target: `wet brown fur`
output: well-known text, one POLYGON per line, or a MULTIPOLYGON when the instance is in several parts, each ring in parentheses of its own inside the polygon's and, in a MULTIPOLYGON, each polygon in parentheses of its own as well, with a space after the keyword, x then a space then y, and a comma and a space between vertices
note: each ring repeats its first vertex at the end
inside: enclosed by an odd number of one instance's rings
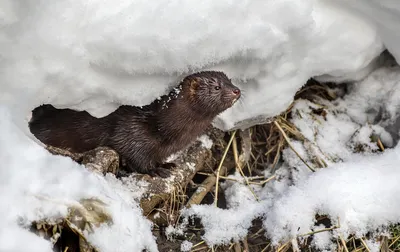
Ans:
POLYGON ((206 71, 189 75, 174 89, 168 94, 146 106, 140 107, 123 105, 107 116, 102 118, 95 118, 85 111, 80 112, 68 109, 57 109, 50 105, 43 105, 33 110, 32 118, 29 124, 30 130, 39 140, 48 145, 68 149, 74 152, 84 152, 100 146, 107 146, 116 150, 126 161, 127 166, 130 171, 136 171, 165 177, 170 173, 162 169, 164 159, 176 152, 185 148, 204 132, 218 114, 232 106, 234 100, 240 98, 240 90, 234 86, 224 73, 213 71, 206 71))

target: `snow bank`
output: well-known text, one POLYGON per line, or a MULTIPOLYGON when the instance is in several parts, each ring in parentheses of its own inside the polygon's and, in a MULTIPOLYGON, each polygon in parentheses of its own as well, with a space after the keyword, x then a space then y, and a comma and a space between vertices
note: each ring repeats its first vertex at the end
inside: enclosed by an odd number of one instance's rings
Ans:
MULTIPOLYGON (((150 229, 151 223, 142 216, 140 208, 134 200, 141 190, 139 186, 136 193, 129 192, 118 180, 93 174, 70 159, 59 156, 48 155, 47 151, 25 136, 13 123, 8 110, 0 105, 0 127, 2 134, 0 134, 0 158, 2 162, 0 166, 0 213, 2 217, 0 221, 0 251, 52 251, 50 244, 22 227, 29 227, 32 222, 43 219, 55 219, 66 215, 68 206, 77 203, 80 199, 96 197, 108 205, 107 209, 113 218, 113 225, 100 227, 94 234, 89 236, 89 240, 102 251, 138 251, 146 247, 151 251, 158 251, 150 229)), ((131 189, 136 185, 131 183, 131 189)))
POLYGON ((400 39, 400 35, 398 32, 398 28, 400 24, 400 5, 395 1, 365 0, 367 1, 349 1, 343 0, 341 1, 337 1, 339 4, 361 14, 366 18, 371 21, 376 25, 379 35, 383 41, 385 46, 396 58, 397 62, 400 62, 400 48, 399 43, 400 39))
MULTIPOLYGON (((102 116, 112 111, 119 103, 141 105, 151 101, 189 72, 204 69, 223 69, 246 93, 242 103, 219 117, 215 125, 227 129, 244 120, 262 116, 271 117, 284 110, 291 101, 295 92, 312 76, 332 76, 336 79, 362 78, 374 64, 374 58, 384 49, 375 27, 364 18, 330 1, 243 1, 237 4, 227 0, 217 2, 209 0, 200 4, 196 1, 160 1, 156 4, 150 4, 146 1, 123 0, 118 2, 96 0, 91 2, 66 0, 58 1, 39 0, 32 4, 22 0, 3 0, 1 4, 0 21, 3 28, 0 35, 2 64, 1 85, 8 87, 1 99, 12 105, 15 112, 28 116, 32 108, 43 103, 51 103, 59 107, 85 109, 97 116, 102 116), (13 99, 14 94, 19 94, 19 99, 13 99)), ((18 118, 19 128, 25 127, 26 122, 18 118)))

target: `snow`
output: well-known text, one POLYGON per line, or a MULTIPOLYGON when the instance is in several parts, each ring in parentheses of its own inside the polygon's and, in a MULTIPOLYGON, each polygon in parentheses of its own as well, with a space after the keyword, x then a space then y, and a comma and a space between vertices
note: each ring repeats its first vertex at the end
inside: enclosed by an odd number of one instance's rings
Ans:
MULTIPOLYGON (((329 233, 327 232, 319 232, 321 233, 316 233, 312 242, 314 246, 320 248, 322 251, 322 249, 333 250, 333 245, 331 242, 331 238, 329 233)), ((324 225, 315 226, 317 230, 322 230, 325 228, 324 225)))
MULTIPOLYGON (((339 235, 346 237, 351 234, 362 237, 371 231, 373 235, 386 235, 385 226, 400 222, 399 206, 400 190, 397 179, 400 175, 400 146, 396 145, 393 149, 387 149, 382 153, 376 152, 379 148, 370 136, 373 132, 390 144, 392 139, 388 132, 379 123, 385 124, 386 120, 374 120, 376 124, 358 119, 367 113, 366 107, 378 105, 385 109, 389 109, 394 105, 384 98, 392 95, 400 73, 400 67, 389 68, 385 65, 376 70, 367 78, 355 84, 347 95, 332 102, 322 101, 318 104, 303 100, 297 100, 293 107, 292 121, 306 139, 304 143, 292 140, 293 147, 310 165, 315 166, 312 160, 317 155, 328 164, 328 168, 318 168, 316 173, 311 172, 289 147, 283 151, 283 163, 276 173, 277 179, 269 181, 264 188, 252 185, 253 190, 260 201, 256 201, 249 189, 241 180, 238 174, 230 176, 238 181, 228 181, 223 183, 228 209, 216 209, 212 206, 195 206, 184 212, 188 215, 200 217, 206 231, 202 238, 210 245, 225 243, 246 238, 249 221, 262 216, 266 236, 276 245, 301 235, 327 227, 315 224, 315 214, 327 215, 334 225, 341 226, 330 232, 317 233, 312 243, 318 249, 332 250, 335 245, 334 238, 339 235), (379 93, 376 100, 361 102, 365 98, 366 88, 373 91, 379 87, 379 93), (356 143, 367 147, 363 153, 356 153, 353 147, 356 143), (316 114, 311 111, 323 107, 326 114, 316 114), (382 81, 371 82, 371 77, 382 81), (360 102, 358 107, 353 106, 355 101, 360 102)), ((376 250, 380 245, 370 241, 371 251, 376 250)))
POLYGON ((269 234, 273 234, 275 243, 287 237, 310 232, 314 224, 314 214, 319 213, 328 214, 334 221, 340 216, 340 228, 337 230, 346 236, 351 233, 361 236, 386 224, 400 222, 400 216, 397 211, 400 189, 397 185, 396 178, 400 173, 398 165, 400 160, 399 149, 387 151, 383 156, 354 156, 352 160, 345 163, 340 163, 329 168, 321 170, 296 184, 285 192, 284 196, 275 200, 273 208, 269 210, 264 225, 269 234))
POLYGON ((252 223, 252 219, 260 215, 262 211, 261 206, 253 204, 249 205, 244 205, 239 208, 226 210, 215 207, 211 205, 193 205, 190 209, 182 212, 186 216, 191 216, 195 215, 201 218, 202 223, 204 226, 205 233, 202 238, 206 241, 208 245, 227 244, 233 239, 233 241, 240 241, 241 238, 245 237, 252 223))
POLYGON ((203 135, 199 137, 198 138, 197 140, 201 142, 201 146, 207 149, 211 149, 211 148, 213 144, 213 142, 211 138, 207 135, 203 135))
MULTIPOLYGON (((273 116, 282 111, 289 105, 295 93, 311 75, 341 79, 358 79, 366 75, 374 64, 374 59, 385 49, 374 24, 362 15, 338 5, 333 1, 244 1, 236 4, 228 0, 216 2, 209 0, 205 2, 185 1, 172 2, 165 0, 151 5, 146 1, 123 0, 118 3, 97 0, 88 2, 66 0, 58 1, 39 0, 33 6, 22 1, 5 0, 0 4, 5 10, 0 17, 3 28, 0 37, 2 45, 2 84, 8 87, 1 98, 13 107, 13 111, 27 115, 32 108, 43 103, 50 103, 56 106, 87 110, 95 116, 104 116, 121 104, 145 105, 165 92, 167 88, 175 85, 187 73, 204 69, 216 69, 225 71, 235 84, 242 88, 245 94, 242 105, 236 105, 221 116, 215 123, 219 128, 228 129, 234 126, 244 126, 246 120, 273 116), (22 103, 11 97, 16 93, 26 102, 22 103)), ((26 122, 17 117, 18 127, 26 129, 26 122)))
POLYGON ((183 243, 182 241, 181 247, 181 251, 186 251, 184 252, 189 251, 190 251, 193 246, 193 245, 192 243, 188 241, 184 241, 183 243))
POLYGON ((385 46, 395 57, 398 63, 400 60, 400 48, 398 42, 400 39, 400 35, 397 31, 398 27, 400 24, 400 7, 396 1, 382 1, 378 0, 356 1, 350 1, 342 0, 337 2, 344 7, 348 8, 361 14, 365 16, 369 20, 373 22, 377 26, 379 35, 384 42, 385 46))
MULTIPOLYGON (((299 226, 303 233, 313 227, 313 214, 318 210, 341 218, 341 232, 361 232, 399 219, 398 213, 380 206, 394 206, 396 201, 386 202, 398 194, 393 178, 398 176, 396 167, 398 148, 380 155, 354 156, 348 143, 363 143, 376 150, 368 140, 369 132, 375 132, 386 146, 395 146, 399 138, 398 93, 399 68, 386 66, 370 74, 380 63, 378 56, 387 47, 399 62, 400 56, 398 27, 400 6, 375 0, 357 1, 309 0, 300 2, 291 0, 275 1, 175 1, 163 0, 156 2, 123 0, 116 2, 108 0, 78 1, 66 0, 48 1, 1 0, 0 5, 0 133, 0 199, 2 203, 0 209, 0 251, 51 251, 50 243, 30 233, 23 226, 42 218, 55 218, 66 215, 67 207, 83 198, 96 197, 105 202, 114 222, 113 226, 100 226, 88 239, 102 251, 138 251, 146 247, 151 251, 157 250, 150 223, 142 215, 137 202, 143 191, 142 184, 132 179, 121 181, 110 175, 103 177, 89 172, 69 159, 50 155, 29 132, 27 125, 32 108, 44 103, 86 111, 96 116, 105 116, 121 104, 144 105, 155 99, 177 84, 187 73, 208 69, 223 70, 243 91, 242 101, 218 117, 214 125, 225 130, 261 122, 285 110, 292 101, 296 91, 313 75, 320 80, 357 80, 351 94, 336 104, 329 104, 331 111, 338 111, 337 117, 330 113, 317 126, 310 118, 311 112, 306 101, 295 104, 306 119, 293 118, 293 122, 310 142, 310 149, 294 142, 296 150, 310 158, 314 155, 322 155, 331 166, 312 175, 291 150, 284 150, 285 163, 278 172, 281 179, 272 181, 264 189, 254 188, 260 202, 256 202, 246 186, 227 181, 225 187, 230 210, 215 209, 211 206, 195 206, 187 212, 201 216, 206 229, 205 238, 209 244, 225 243, 245 236, 253 218, 265 215, 265 227, 270 238, 276 241, 289 235, 295 235, 299 226), (295 184, 283 178, 294 172, 295 184), (331 164, 340 159, 343 163, 331 164), (46 196, 46 200, 36 196, 46 196)), ((321 235, 318 245, 328 247, 326 234, 321 235)), ((212 144, 203 138, 203 144, 212 144)))
MULTIPOLYGON (((92 234, 87 237, 97 247, 104 251, 118 251, 139 250, 146 247, 151 251, 158 251, 150 229, 151 223, 143 218, 138 203, 132 200, 139 197, 140 188, 137 184, 137 189, 133 193, 121 186, 121 182, 108 176, 107 178, 90 172, 70 159, 57 156, 49 155, 45 149, 38 145, 21 132, 13 123, 9 111, 2 106, 0 110, 0 127, 3 132, 0 136, 0 159, 2 163, 0 170, 1 191, 0 196, 1 205, 0 210, 2 217, 0 228, 0 251, 51 251, 50 243, 29 232, 26 228, 33 221, 44 219, 55 219, 66 215, 68 207, 77 203, 80 199, 97 198, 107 204, 107 210, 113 218, 113 225, 100 227, 92 234)), ((133 183, 130 188, 134 189, 133 183)))

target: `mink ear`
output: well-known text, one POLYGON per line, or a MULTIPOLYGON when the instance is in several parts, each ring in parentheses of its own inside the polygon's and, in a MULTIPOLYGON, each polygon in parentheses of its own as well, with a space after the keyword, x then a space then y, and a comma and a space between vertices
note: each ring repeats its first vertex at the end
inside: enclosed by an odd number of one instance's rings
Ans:
POLYGON ((193 98, 194 98, 198 89, 199 83, 197 79, 192 79, 191 81, 190 79, 189 87, 190 97, 193 98))
POLYGON ((190 81, 190 89, 193 90, 197 90, 197 89, 199 85, 199 81, 201 81, 197 78, 190 81))

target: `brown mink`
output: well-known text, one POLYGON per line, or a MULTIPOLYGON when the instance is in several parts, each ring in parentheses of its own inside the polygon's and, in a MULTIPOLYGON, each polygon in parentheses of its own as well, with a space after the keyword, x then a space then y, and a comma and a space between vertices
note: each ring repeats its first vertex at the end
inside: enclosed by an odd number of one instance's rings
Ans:
POLYGON ((189 145, 210 126, 216 116, 230 107, 240 98, 241 93, 240 89, 233 85, 230 80, 223 72, 213 71, 204 71, 187 76, 167 95, 162 96, 150 104, 142 107, 123 105, 109 115, 102 118, 95 118, 85 111, 80 112, 69 109, 57 109, 48 104, 35 108, 32 112, 32 118, 29 123, 30 130, 39 140, 48 145, 61 148, 68 149, 73 152, 84 152, 100 146, 106 146, 116 150, 125 161, 128 169, 153 176, 158 175, 166 178, 170 173, 168 169, 175 164, 164 164, 163 161, 172 154, 183 149, 189 145))

